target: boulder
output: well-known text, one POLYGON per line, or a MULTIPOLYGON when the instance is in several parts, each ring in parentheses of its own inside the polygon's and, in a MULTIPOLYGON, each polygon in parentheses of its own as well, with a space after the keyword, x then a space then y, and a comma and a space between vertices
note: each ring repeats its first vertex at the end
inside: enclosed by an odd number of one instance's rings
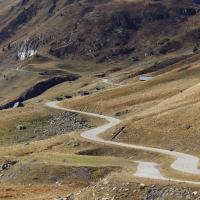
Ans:
POLYGON ((17 129, 18 131, 25 130, 27 128, 23 125, 17 125, 17 129))
POLYGON ((69 195, 62 199, 65 200, 74 200, 74 194, 71 194, 69 195))
POLYGON ((65 95, 66 100, 67 99, 71 99, 73 97, 70 95, 65 95))
POLYGON ((16 102, 13 107, 14 108, 20 107, 24 107, 24 104, 21 102, 16 102))
POLYGON ((142 183, 141 183, 139 187, 140 187, 141 190, 145 189, 146 185, 142 183))
POLYGON ((105 87, 102 85, 97 85, 96 88, 96 90, 103 90, 105 87))
POLYGON ((91 94, 87 91, 79 91, 79 94, 82 96, 87 96, 91 94))
POLYGON ((198 193, 198 191, 195 191, 191 194, 194 196, 196 196, 198 193))
POLYGON ((58 195, 53 199, 56 200, 62 200, 64 199, 60 196, 58 195))
POLYGON ((6 170, 10 169, 9 168, 17 163, 17 161, 5 161, 4 163, 0 165, 0 169, 1 171, 6 170))

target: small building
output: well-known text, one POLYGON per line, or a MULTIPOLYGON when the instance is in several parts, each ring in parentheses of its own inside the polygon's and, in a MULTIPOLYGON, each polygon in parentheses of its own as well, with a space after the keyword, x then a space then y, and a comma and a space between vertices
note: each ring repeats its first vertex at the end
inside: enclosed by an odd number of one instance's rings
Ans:
POLYGON ((148 76, 144 75, 140 75, 139 78, 140 81, 148 81, 153 79, 153 77, 148 76))

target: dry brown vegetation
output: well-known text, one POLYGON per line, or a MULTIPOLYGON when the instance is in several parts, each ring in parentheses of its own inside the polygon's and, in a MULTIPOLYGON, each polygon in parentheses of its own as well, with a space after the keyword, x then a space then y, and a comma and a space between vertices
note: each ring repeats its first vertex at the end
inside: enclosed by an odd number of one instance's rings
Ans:
MULTIPOLYGON (((194 14, 189 13, 199 9, 199 4, 186 0, 181 3, 175 0, 165 0, 161 2, 137 0, 85 1, 76 1, 71 4, 64 4, 63 0, 58 0, 54 8, 51 0, 37 1, 29 0, 22 5, 23 1, 0 1, 0 44, 2 48, 0 67, 0 105, 15 99, 39 82, 52 77, 73 73, 80 76, 77 80, 60 84, 48 89, 40 95, 24 102, 24 107, 0 111, 0 164, 9 160, 18 162, 8 170, 2 172, 3 176, 0 176, 0 199, 22 199, 33 200, 52 199, 58 194, 65 196, 73 192, 77 194, 78 199, 90 200, 95 190, 101 198, 115 187, 124 188, 129 181, 129 191, 126 196, 121 195, 118 199, 141 199, 148 192, 148 188, 143 191, 139 189, 139 183, 144 182, 149 186, 155 184, 161 187, 168 187, 165 182, 139 179, 132 177, 137 165, 134 161, 141 160, 159 163, 161 172, 167 176, 190 180, 199 180, 199 176, 180 173, 169 168, 172 158, 158 154, 149 152, 104 145, 84 140, 80 136, 80 132, 84 129, 79 129, 59 135, 47 136, 42 139, 32 138, 32 130, 17 130, 17 125, 25 123, 34 124, 34 127, 44 125, 50 117, 59 115, 60 111, 45 107, 45 102, 71 97, 60 104, 68 108, 113 116, 120 118, 122 123, 103 134, 102 137, 109 139, 124 126, 123 131, 114 139, 117 141, 180 151, 200 156, 200 128, 199 124, 200 112, 199 96, 200 86, 199 79, 200 75, 199 30, 199 11, 194 14), (39 39, 38 53, 34 56, 23 61, 16 60, 16 45, 25 39, 39 39), (137 75, 144 74, 154 77, 152 81, 140 82, 137 75), (103 75, 112 82, 123 85, 122 87, 105 83, 97 76, 103 75), (29 10, 33 8, 24 21, 22 8, 29 10), (104 178, 110 181, 107 188, 104 184, 104 178), (71 40, 71 46, 64 46, 71 40), (193 52, 194 45, 197 49, 193 52), (82 188, 82 193, 77 193, 82 188), (103 187, 102 192, 98 191, 103 187)), ((96 118, 81 115, 90 125, 97 126, 106 122, 96 118)), ((183 188, 187 185, 170 183, 178 187, 183 188)), ((174 196, 168 196, 167 200, 174 200, 174 196)), ((194 186, 188 186, 192 191, 194 186)))

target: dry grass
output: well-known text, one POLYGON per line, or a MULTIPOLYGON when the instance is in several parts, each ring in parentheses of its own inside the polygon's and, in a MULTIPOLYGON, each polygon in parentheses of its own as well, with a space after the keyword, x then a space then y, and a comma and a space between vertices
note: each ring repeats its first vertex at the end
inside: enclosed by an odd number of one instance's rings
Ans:
POLYGON ((80 189, 85 186, 85 184, 76 182, 78 183, 66 184, 64 184, 60 186, 53 184, 52 185, 48 184, 28 185, 24 186, 20 185, 1 185, 0 188, 0 199, 12 200, 13 199, 19 200, 23 199, 32 200, 44 200, 42 199, 49 200, 53 200, 51 199, 55 198, 56 194, 59 194, 63 196, 66 196, 71 193, 80 189))
MULTIPOLYGON (((72 95, 74 98, 63 103, 64 107, 110 115, 114 115, 118 112, 128 110, 128 113, 119 117, 124 121, 121 125, 112 129, 105 133, 104 137, 110 139, 112 133, 123 125, 127 126, 126 133, 118 135, 117 141, 157 147, 169 149, 174 148, 178 150, 200 155, 199 143, 200 139, 198 134, 199 128, 198 122, 199 114, 199 76, 200 72, 198 63, 191 67, 180 71, 186 66, 180 66, 179 68, 158 76, 153 81, 147 82, 136 82, 125 87, 112 89, 112 86, 106 86, 107 90, 96 93, 86 97, 81 97, 76 94, 81 90, 92 91, 102 81, 83 75, 82 79, 69 83, 64 83, 50 89, 38 97, 27 101, 24 108, 13 109, 5 111, 1 111, 0 120, 0 132, 2 142, 16 134, 14 130, 18 121, 31 121, 35 119, 44 119, 48 117, 50 113, 58 113, 58 111, 44 107, 45 102, 52 100, 61 95, 72 95), (192 126, 187 130, 187 125, 192 126)), ((112 146, 106 147, 102 145, 85 141, 79 137, 79 133, 75 132, 39 141, 30 142, 28 145, 24 143, 0 147, 0 153, 1 161, 8 159, 20 161, 17 165, 13 167, 9 173, 18 173, 20 168, 35 160, 30 166, 31 172, 22 178, 19 174, 19 181, 25 182, 26 186, 16 186, 8 185, 2 186, 2 198, 4 197, 12 199, 20 193, 24 193, 26 199, 36 199, 51 198, 55 196, 56 192, 60 194, 66 194, 71 188, 64 190, 64 185, 45 194, 41 194, 54 186, 46 179, 48 174, 54 175, 53 171, 59 174, 66 172, 71 173, 74 169, 73 167, 79 168, 83 167, 96 168, 100 167, 104 169, 115 170, 111 167, 119 167, 126 171, 126 176, 124 175, 125 180, 128 176, 131 181, 138 181, 132 175, 136 168, 135 160, 142 160, 160 163, 162 173, 166 175, 184 179, 197 180, 200 178, 186 174, 180 173, 173 170, 168 170, 173 159, 162 155, 141 151, 123 149, 112 146), (31 176, 43 178, 44 184, 43 188, 39 189, 39 184, 28 187, 27 182, 34 183, 30 179, 31 176), (76 154, 91 149, 93 150, 98 147, 98 155, 78 155, 76 154), (78 141, 81 145, 77 148, 66 146, 66 142, 71 140, 78 141), (40 169, 46 168, 46 172, 40 171, 40 169), (31 191, 37 191, 35 194, 31 191)), ((88 117, 88 120, 98 125, 106 122, 88 117)), ((114 80, 118 80, 119 72, 110 76, 114 80)), ((81 188, 84 183, 77 183, 76 188, 81 188)))
MULTIPOLYGON (((110 139, 112 134, 117 131, 120 127, 125 126, 127 127, 125 133, 120 134, 116 141, 118 141, 168 149, 173 149, 184 152, 194 154, 198 156, 200 155, 199 143, 200 139, 199 134, 199 126, 198 121, 199 117, 199 82, 200 66, 195 62, 187 69, 184 65, 169 72, 159 76, 154 80, 149 82, 137 83, 121 88, 109 90, 87 97, 79 97, 76 99, 63 103, 66 107, 93 112, 113 115, 117 112, 125 110, 130 110, 127 114, 120 117, 124 120, 122 124, 106 133, 104 137, 110 139)), ((180 175, 176 172, 171 171, 166 174, 176 174, 180 177, 184 177, 183 174, 180 175)), ((186 175, 185 178, 192 177, 191 175, 186 175)))

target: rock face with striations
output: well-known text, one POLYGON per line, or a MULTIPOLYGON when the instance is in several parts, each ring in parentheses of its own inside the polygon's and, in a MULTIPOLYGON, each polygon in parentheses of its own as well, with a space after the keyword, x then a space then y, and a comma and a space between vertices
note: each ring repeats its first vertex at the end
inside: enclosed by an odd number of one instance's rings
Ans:
POLYGON ((36 54, 37 52, 38 42, 33 40, 29 41, 30 40, 26 40, 21 43, 17 45, 17 58, 23 61, 24 60, 27 58, 32 56, 36 54))

